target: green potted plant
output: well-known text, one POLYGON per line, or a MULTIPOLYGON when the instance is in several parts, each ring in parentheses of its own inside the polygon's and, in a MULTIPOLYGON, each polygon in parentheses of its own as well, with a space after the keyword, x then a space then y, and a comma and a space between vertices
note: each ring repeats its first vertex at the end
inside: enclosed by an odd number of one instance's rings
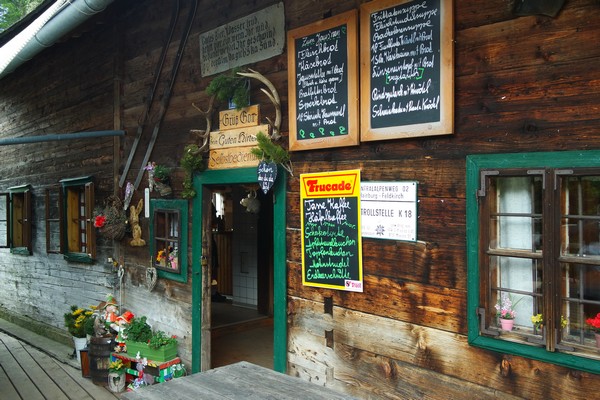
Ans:
POLYGON ((130 356, 136 357, 139 352, 139 355, 153 361, 161 362, 170 360, 176 357, 177 353, 177 338, 168 336, 162 331, 153 331, 147 322, 147 317, 143 316, 139 318, 133 318, 124 333, 127 353, 130 356))

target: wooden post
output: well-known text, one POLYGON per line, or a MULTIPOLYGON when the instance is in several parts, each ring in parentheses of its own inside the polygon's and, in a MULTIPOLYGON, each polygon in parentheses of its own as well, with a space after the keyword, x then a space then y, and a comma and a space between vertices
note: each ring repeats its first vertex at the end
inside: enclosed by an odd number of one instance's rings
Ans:
POLYGON ((202 200, 203 204, 202 211, 202 248, 201 271, 202 279, 201 322, 201 352, 200 359, 201 360, 200 371, 206 371, 211 368, 211 280, 211 264, 212 223, 212 191, 205 188, 202 192, 203 196, 202 200))

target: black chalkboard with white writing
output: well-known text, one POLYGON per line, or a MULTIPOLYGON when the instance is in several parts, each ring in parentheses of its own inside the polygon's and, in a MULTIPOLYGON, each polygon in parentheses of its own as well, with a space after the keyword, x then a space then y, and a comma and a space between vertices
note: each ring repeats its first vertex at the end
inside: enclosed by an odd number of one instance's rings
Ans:
POLYGON ((453 133, 453 34, 452 3, 439 0, 375 0, 361 5, 361 32, 360 51, 363 64, 361 71, 361 137, 363 141, 449 134, 453 133))
POLYGON ((357 285, 361 278, 359 259, 359 250, 358 201, 357 197, 330 197, 325 198, 307 198, 302 201, 304 228, 302 233, 304 237, 304 275, 303 280, 306 285, 323 286, 349 290, 355 290, 345 286, 353 284, 357 285))
POLYGON ((296 39, 296 108, 296 140, 314 139, 320 137, 348 135, 348 80, 347 57, 347 27, 346 24, 296 39))
POLYGON ((338 146, 358 145, 358 57, 357 10, 348 12, 292 30, 288 34, 288 54, 289 76, 288 84, 290 131, 290 150, 300 150, 338 146))
POLYGON ((371 92, 371 127, 376 128, 440 121, 440 115, 440 0, 423 0, 410 2, 374 12, 370 16, 371 66, 370 70, 371 92))

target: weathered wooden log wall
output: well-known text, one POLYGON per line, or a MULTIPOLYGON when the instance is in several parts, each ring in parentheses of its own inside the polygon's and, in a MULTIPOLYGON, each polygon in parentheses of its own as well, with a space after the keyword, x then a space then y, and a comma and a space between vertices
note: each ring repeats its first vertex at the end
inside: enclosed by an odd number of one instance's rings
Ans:
MULTIPOLYGON (((540 16, 518 17, 512 14, 514 1, 455 1, 455 133, 451 136, 363 143, 358 147, 294 153, 295 176, 290 180, 288 198, 289 368, 289 372, 363 398, 549 398, 584 398, 597 390, 600 384, 598 376, 518 357, 491 352, 469 346, 466 338, 467 326, 466 294, 465 158, 468 154, 599 148, 600 71, 594 66, 599 60, 600 10, 596 1, 570 1, 556 18, 540 16), (418 243, 363 239, 364 293, 350 293, 302 286, 299 193, 298 177, 301 173, 360 168, 362 180, 383 181, 418 180, 418 243), (332 316, 327 313, 324 306, 328 297, 334 304, 332 316)), ((328 2, 304 4, 291 15, 289 29, 310 23, 334 6, 328 2)))
MULTIPOLYGON (((94 176, 96 199, 103 199, 114 192, 114 149, 118 147, 119 137, 105 137, 73 140, 49 141, 1 146, 0 191, 5 192, 8 187, 30 184, 33 197, 33 252, 31 256, 13 255, 6 249, 0 249, 0 315, 33 328, 36 321, 44 335, 53 335, 58 339, 67 341, 63 315, 73 305, 87 307, 98 304, 113 288, 115 277, 112 266, 104 260, 113 255, 111 242, 100 238, 97 243, 98 263, 92 265, 65 262, 62 254, 46 254, 45 189, 58 185, 61 179, 94 176)), ((113 73, 116 53, 113 38, 113 27, 109 24, 95 25, 103 19, 95 17, 90 24, 96 28, 66 43, 59 44, 0 81, 0 140, 17 138, 115 129, 114 87, 113 73), (94 48, 93 54, 80 50, 94 48)))
MULTIPOLYGON (((455 47, 455 134, 448 136, 371 142, 352 147, 293 153, 294 175, 288 182, 287 242, 288 278, 288 372, 361 398, 589 398, 600 389, 599 376, 528 359, 469 347, 466 337, 466 293, 465 158, 467 154, 536 151, 599 149, 600 62, 600 9, 597 0, 569 0, 556 18, 542 16, 516 17, 512 12, 515 0, 454 1, 455 47), (412 243, 363 239, 365 293, 351 293, 302 286, 299 193, 300 173, 360 168, 363 180, 383 181, 414 180, 419 182, 418 242, 412 243), (331 314, 325 312, 325 301, 334 303, 331 314)), ((148 0, 133 2, 117 2, 100 17, 87 24, 81 36, 56 45, 3 80, 0 87, 0 137, 114 128, 115 122, 130 133, 117 145, 116 162, 121 168, 128 157, 150 88, 169 24, 172 2, 148 0)), ((44 254, 43 188, 63 178, 90 174, 100 178, 97 193, 98 203, 110 193, 122 170, 113 171, 113 139, 0 148, 4 162, 0 167, 0 189, 27 183, 34 185, 36 226, 34 256, 23 258, 0 249, 0 304, 10 311, 61 328, 62 315, 71 303, 82 304, 102 297, 112 286, 116 273, 101 261, 89 267, 65 263, 61 256, 44 254)), ((274 3, 269 1, 202 1, 193 26, 151 160, 177 169, 172 180, 176 198, 181 193, 182 171, 177 168, 184 146, 194 141, 188 131, 205 128, 204 120, 191 104, 205 108, 209 97, 203 91, 213 77, 201 78, 197 35, 274 3)), ((191 357, 191 280, 186 284, 161 279, 153 291, 146 289, 145 270, 149 263, 148 248, 130 248, 126 237, 115 250, 104 242, 101 257, 116 255, 126 268, 123 303, 136 314, 148 315, 157 327, 181 337, 180 353, 188 365, 191 357)), ((184 1, 179 23, 172 40, 145 132, 126 180, 134 182, 164 97, 189 7, 184 1)), ((363 1, 285 1, 286 29, 293 29, 360 6, 363 1)), ((287 58, 285 54, 251 65, 274 83, 282 97, 284 116, 282 131, 287 131, 287 58)), ((272 107, 255 86, 251 96, 263 105, 264 115, 273 115, 272 107)), ((147 220, 142 220, 143 238, 148 239, 147 220)))

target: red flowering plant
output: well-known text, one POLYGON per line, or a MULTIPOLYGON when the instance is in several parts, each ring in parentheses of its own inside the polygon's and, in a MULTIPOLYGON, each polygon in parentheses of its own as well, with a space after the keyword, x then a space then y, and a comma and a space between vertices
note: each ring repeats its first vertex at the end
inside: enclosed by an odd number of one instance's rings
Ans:
POLYGON ((591 329, 596 333, 599 333, 600 335, 600 313, 599 313, 593 318, 589 318, 585 320, 586 324, 590 325, 591 329))
POLYGON ((120 198, 114 195, 110 195, 105 201, 105 204, 103 208, 98 208, 95 210, 93 219, 94 227, 99 229, 99 232, 104 236, 110 239, 119 240, 123 238, 127 227, 127 219, 123 204, 120 198))

